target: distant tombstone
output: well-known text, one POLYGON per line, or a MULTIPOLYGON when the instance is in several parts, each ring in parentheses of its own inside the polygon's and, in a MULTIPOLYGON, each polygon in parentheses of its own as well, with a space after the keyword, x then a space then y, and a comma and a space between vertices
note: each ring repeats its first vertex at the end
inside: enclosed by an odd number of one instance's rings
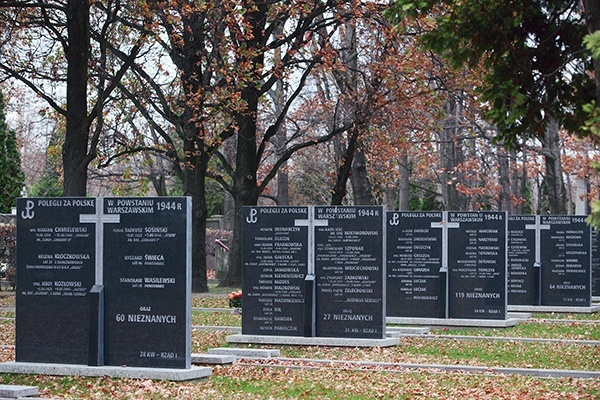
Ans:
POLYGON ((453 318, 506 320, 507 308, 507 291, 506 284, 507 274, 506 270, 507 266, 507 220, 505 212, 448 212, 448 224, 455 226, 449 239, 448 260, 449 269, 448 274, 448 317, 453 318))
POLYGON ((541 232, 540 250, 541 254, 541 304, 545 306, 591 306, 591 228, 586 222, 586 216, 541 216, 541 224, 549 227, 541 232))
POLYGON ((385 339, 385 261, 384 246, 385 240, 383 228, 384 212, 383 207, 367 207, 317 206, 315 210, 315 221, 322 221, 315 228, 316 316, 316 337, 372 338, 385 339))
POLYGON ((513 305, 535 305, 535 296, 539 295, 533 286, 536 280, 534 276, 534 265, 536 262, 536 234, 535 230, 536 216, 532 215, 524 215, 522 216, 508 216, 508 223, 509 232, 508 237, 508 304, 513 305))
POLYGON ((105 225, 104 254, 105 316, 105 365, 159 368, 179 368, 186 369, 191 367, 191 199, 184 197, 147 197, 143 198, 105 198, 103 214, 109 216, 119 216, 119 223, 105 225))
POLYGON ((387 266, 387 317, 444 318, 444 299, 440 298, 442 294, 441 288, 440 271, 442 264, 442 238, 443 230, 438 228, 442 221, 442 212, 387 212, 386 236, 387 266))
POLYGON ((305 323, 305 278, 307 274, 308 247, 307 240, 307 226, 298 225, 296 221, 307 220, 309 207, 243 207, 243 253, 242 290, 243 296, 242 333, 249 335, 303 336, 305 323))
POLYGON ((88 355, 90 314, 87 294, 95 283, 95 263, 96 237, 94 228, 80 223, 80 215, 95 213, 95 199, 79 198, 19 198, 17 202, 17 273, 16 302, 17 306, 16 321, 16 362, 29 362, 77 364, 88 364, 88 355))

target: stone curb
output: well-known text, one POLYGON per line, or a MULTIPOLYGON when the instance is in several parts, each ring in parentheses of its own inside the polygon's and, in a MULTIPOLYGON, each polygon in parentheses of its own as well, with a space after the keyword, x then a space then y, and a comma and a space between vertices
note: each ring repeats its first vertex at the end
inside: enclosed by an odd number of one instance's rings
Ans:
POLYGON ((208 349, 208 354, 215 355, 231 355, 239 358, 243 357, 248 358, 246 357, 266 358, 279 357, 280 353, 280 350, 262 349, 236 348, 214 348, 208 349))
POLYGON ((387 337, 383 339, 344 338, 322 337, 283 336, 257 335, 233 335, 225 337, 228 343, 242 344, 273 345, 298 346, 306 345, 307 346, 324 346, 347 347, 389 347, 398 345, 401 341, 396 337, 387 337))
POLYGON ((519 305, 508 305, 508 311, 539 313, 549 313, 553 312, 558 313, 582 313, 589 314, 600 311, 600 304, 592 304, 588 307, 584 306, 541 306, 519 305))
POLYGON ((234 355, 216 354, 192 353, 191 358, 191 362, 194 364, 200 364, 221 365, 230 364, 234 363, 238 358, 234 355))
MULTIPOLYGON (((467 372, 488 373, 508 375, 518 375, 548 378, 568 377, 586 379, 596 379, 600 378, 600 371, 563 370, 545 369, 535 369, 500 367, 474 366, 433 364, 392 363, 388 362, 353 361, 341 360, 309 359, 276 357, 270 360, 277 361, 304 362, 316 364, 321 364, 330 366, 338 364, 342 364, 345 366, 351 365, 361 366, 369 366, 401 368, 408 370, 433 370, 449 372, 467 372)), ((282 365, 272 364, 259 364, 260 367, 282 367, 282 365)), ((287 368, 317 368, 314 366, 310 366, 304 367, 296 365, 287 366, 287 368)), ((389 369, 388 372, 397 372, 401 373, 406 371, 389 369)), ((250 366, 255 366, 252 364, 239 363, 239 365, 250 366)))
POLYGON ((4 398, 10 398, 14 399, 15 398, 37 396, 39 393, 39 388, 36 386, 12 385, 6 384, 0 384, 0 395, 4 398))
POLYGON ((514 337, 483 336, 450 335, 420 335, 402 334, 401 337, 413 338, 414 337, 432 340, 465 340, 463 341, 472 340, 482 340, 505 341, 540 343, 560 343, 595 346, 600 346, 600 341, 594 340, 557 339, 547 338, 536 338, 514 337))
POLYGON ((191 329, 196 330, 200 330, 221 331, 241 332, 241 327, 225 326, 214 326, 196 325, 192 325, 191 329))
POLYGON ((192 311, 200 312, 204 312, 221 313, 219 312, 235 313, 235 309, 231 308, 206 308, 196 307, 192 307, 192 311))
POLYGON ((72 376, 81 375, 79 376, 96 377, 108 376, 114 378, 123 378, 180 381, 191 380, 210 377, 212 373, 212 369, 208 367, 197 367, 193 366, 189 369, 148 368, 136 367, 123 367, 103 366, 97 367, 81 365, 65 364, 54 364, 19 362, 6 362, 0 364, 0 373, 30 374, 39 375, 72 376))

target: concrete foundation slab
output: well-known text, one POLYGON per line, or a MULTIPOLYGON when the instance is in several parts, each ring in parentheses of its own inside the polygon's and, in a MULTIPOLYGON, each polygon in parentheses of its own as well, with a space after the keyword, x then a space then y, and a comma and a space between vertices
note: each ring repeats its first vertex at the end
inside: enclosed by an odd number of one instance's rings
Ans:
POLYGON ((430 327, 386 327, 386 335, 389 337, 396 337, 399 335, 424 335, 430 332, 430 327))
POLYGON ((526 312, 535 313, 576 313, 589 314, 594 313, 600 311, 600 304, 593 304, 589 307, 573 306, 574 307, 564 306, 542 306, 520 305, 508 305, 508 311, 526 312))
POLYGON ((8 362, 4 363, 0 363, 0 373, 32 374, 37 375, 78 376, 96 377, 107 376, 115 378, 123 378, 180 381, 192 380, 209 377, 212 373, 212 369, 208 367, 193 367, 189 369, 149 368, 132 367, 96 366, 91 366, 68 364, 53 364, 39 363, 17 362, 8 362))
POLYGON ((33 396, 37 396, 39 393, 39 388, 36 386, 12 385, 0 384, 0 396, 4 398, 16 398, 33 396))
POLYGON ((207 353, 217 355, 231 355, 237 357, 258 357, 262 358, 279 357, 280 355, 280 351, 275 349, 260 349, 238 348, 213 348, 209 349, 207 353))
POLYGON ((381 339, 340 338, 318 337, 304 337, 282 336, 254 335, 232 335, 225 337, 228 343, 248 344, 279 345, 283 345, 296 346, 300 345, 307 346, 320 346, 343 347, 389 347, 398 345, 401 339, 392 337, 381 339))
POLYGON ((191 362, 194 364, 211 364, 216 365, 231 364, 236 361, 236 356, 232 355, 207 354, 203 353, 204 354, 196 353, 192 353, 191 358, 191 362))
POLYGON ((387 317, 386 320, 387 324, 411 325, 430 326, 462 327, 487 328, 502 328, 514 326, 523 321, 523 319, 511 318, 504 320, 482 320, 468 319, 420 318, 394 317, 387 317))
POLYGON ((524 312, 512 312, 508 313, 508 319, 514 319, 527 320, 531 318, 532 317, 532 313, 524 312))

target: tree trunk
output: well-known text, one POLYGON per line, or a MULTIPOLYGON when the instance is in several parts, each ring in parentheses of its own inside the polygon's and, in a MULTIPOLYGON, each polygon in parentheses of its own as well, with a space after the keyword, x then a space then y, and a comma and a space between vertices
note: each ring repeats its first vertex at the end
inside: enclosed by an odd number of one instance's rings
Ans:
MULTIPOLYGON (((240 97, 245 107, 234 115, 237 128, 236 164, 233 179, 232 193, 235 204, 234 228, 229 257, 229 268, 227 277, 219 286, 232 287, 240 287, 242 282, 242 207, 256 205, 258 200, 259 192, 257 185, 257 173, 259 164, 257 150, 258 109, 261 83, 259 78, 250 78, 244 83, 240 97)), ((251 27, 252 36, 243 44, 247 50, 238 55, 236 62, 240 65, 250 65, 252 70, 246 71, 249 77, 260 77, 264 63, 265 54, 261 51, 266 40, 265 35, 265 26, 267 19, 268 3, 255 3, 253 9, 244 14, 246 26, 251 27)))
POLYGON ((548 204, 550 214, 566 214, 566 193, 563 176, 559 138, 559 131, 558 122, 553 118, 549 118, 545 131, 545 136, 543 140, 545 167, 545 175, 544 179, 548 193, 548 204))
POLYGON ((502 211, 506 211, 510 214, 512 212, 511 203, 510 169, 509 157, 506 151, 503 147, 499 146, 497 148, 497 155, 499 170, 499 181, 500 185, 499 202, 499 209, 502 211))
MULTIPOLYGON (((277 204, 282 206, 289 205, 289 179, 287 166, 289 162, 285 161, 280 167, 277 173, 276 184, 277 189, 276 193, 277 199, 277 204)), ((286 148, 287 142, 287 131, 284 123, 282 124, 278 130, 276 135, 275 142, 276 148, 275 152, 277 160, 281 158, 286 148)), ((280 80, 277 86, 277 102, 276 111, 278 116, 283 110, 283 105, 284 101, 283 94, 283 86, 280 80)))
POLYGON ((68 0, 66 15, 68 36, 67 63, 67 100, 66 135, 62 151, 64 175, 64 196, 85 196, 87 192, 87 168, 91 159, 88 155, 89 121, 87 110, 87 96, 89 49, 90 45, 89 20, 89 0, 68 0))
POLYGON ((358 143, 358 130, 355 124, 349 133, 348 144, 344 153, 339 162, 338 171, 336 175, 336 181, 332 190, 331 205, 341 205, 343 200, 347 193, 346 186, 351 173, 351 168, 358 143))
POLYGON ((400 157, 400 171, 399 194, 399 211, 406 211, 410 210, 410 175, 409 160, 407 152, 403 150, 400 157))
POLYGON ((166 178, 164 174, 152 174, 149 178, 156 192, 157 196, 166 196, 168 195, 168 191, 166 185, 166 178))
POLYGON ((396 190, 394 187, 388 186, 385 191, 384 196, 384 203, 388 211, 392 211, 396 210, 396 206, 395 195, 396 190))
POLYGON ((341 205, 347 193, 347 184, 352 172, 352 167, 354 160, 355 154, 359 147, 359 136, 360 132, 357 114, 357 78, 356 74, 357 68, 356 29, 352 24, 345 24, 340 31, 341 48, 342 46, 341 56, 343 63, 346 67, 344 71, 334 75, 337 87, 339 91, 339 99, 343 113, 344 124, 353 124, 348 134, 347 144, 345 150, 341 150, 341 142, 339 148, 336 148, 336 154, 342 154, 340 159, 335 183, 332 192, 331 205, 341 205))
POLYGON ((242 243, 243 215, 242 210, 244 206, 256 205, 258 200, 258 189, 256 185, 256 175, 257 169, 255 165, 256 149, 254 124, 249 123, 241 125, 240 133, 238 135, 236 170, 234 177, 233 195, 234 203, 233 237, 232 238, 229 257, 229 268, 227 278, 219 284, 220 286, 227 287, 240 287, 242 280, 242 243))
POLYGON ((466 206, 465 196, 456 190, 456 184, 461 181, 461 173, 455 168, 463 161, 462 142, 458 140, 458 130, 457 123, 459 112, 458 103, 456 99, 452 98, 447 101, 445 108, 446 117, 441 135, 441 163, 442 167, 441 180, 442 191, 446 210, 464 210, 466 206))
MULTIPOLYGON (((515 150, 510 150, 509 153, 510 167, 511 165, 510 182, 511 196, 517 199, 526 199, 526 194, 525 192, 526 188, 527 174, 525 162, 526 158, 526 154, 523 150, 523 157, 522 174, 520 177, 517 162, 517 155, 515 150)), ((513 204, 511 201, 511 215, 518 215, 523 214, 523 201, 513 204)))
POLYGON ((208 292, 206 268, 206 218, 207 210, 205 198, 205 179, 208 161, 208 157, 205 153, 198 150, 202 148, 203 144, 193 139, 186 139, 184 142, 184 151, 186 155, 184 174, 184 194, 192 198, 192 292, 208 292))
POLYGON ((352 185, 354 201, 354 205, 373 205, 373 199, 370 182, 368 176, 366 163, 367 165, 366 157, 363 149, 361 147, 356 151, 352 165, 350 179, 352 185))
MULTIPOLYGON (((286 160, 280 167, 277 173, 276 182, 276 188, 277 204, 282 206, 289 205, 289 190, 288 163, 286 160)), ((280 115, 284 112, 285 104, 285 87, 282 79, 278 79, 272 95, 275 109, 275 115, 280 115)), ((280 159, 284 152, 287 144, 287 130, 284 122, 279 128, 276 135, 275 142, 276 149, 275 151, 277 159, 280 159)), ((274 59, 274 65, 281 61, 282 50, 279 46, 275 51, 274 59)), ((284 32, 282 23, 275 28, 275 36, 283 35, 284 32)))
MULTIPOLYGON (((249 112, 237 115, 236 118, 239 130, 237 137, 236 168, 234 175, 233 190, 232 189, 235 206, 233 232, 229 257, 229 268, 227 278, 219 284, 225 287, 240 287, 242 280, 242 228, 243 224, 242 207, 256 205, 258 200, 257 174, 258 170, 256 136, 257 129, 256 112, 249 112)), ((241 93, 249 110, 257 110, 258 102, 258 91, 247 88, 241 93)))

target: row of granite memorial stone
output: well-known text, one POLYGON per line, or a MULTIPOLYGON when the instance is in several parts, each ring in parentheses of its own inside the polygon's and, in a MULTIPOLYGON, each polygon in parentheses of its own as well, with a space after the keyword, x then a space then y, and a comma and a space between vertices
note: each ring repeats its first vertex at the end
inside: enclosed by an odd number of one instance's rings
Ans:
MULTIPOLYGON (((508 304, 589 306, 591 302, 591 233, 582 216, 531 216, 509 217, 503 212, 387 212, 381 207, 306 206, 302 207, 245 207, 243 211, 243 297, 242 334, 265 335, 385 339, 387 316, 506 320, 508 304)), ((191 359, 191 198, 18 198, 17 225, 16 362, 29 362, 190 369, 191 359)))
POLYGON ((591 303, 591 230, 583 216, 508 216, 508 222, 503 214, 486 212, 476 213, 448 212, 446 218, 440 213, 391 213, 394 217, 404 221, 388 232, 388 244, 396 242, 395 250, 388 249, 388 296, 391 288, 400 288, 401 296, 405 301, 396 303, 398 307, 395 311, 388 306, 388 315, 429 317, 442 316, 456 318, 478 318, 477 313, 494 319, 494 314, 503 315, 494 308, 474 308, 473 315, 468 315, 468 310, 447 313, 435 312, 440 303, 436 292, 439 286, 436 281, 438 259, 442 258, 442 270, 450 262, 451 295, 448 299, 451 305, 454 298, 470 297, 480 305, 487 302, 501 305, 503 299, 503 286, 506 281, 506 300, 509 305, 578 306, 590 307, 591 303), (451 233, 443 237, 435 225, 445 225, 451 233), (449 262, 439 255, 443 248, 448 248, 449 262), (474 278, 476 291, 466 292, 474 278), (466 222, 460 230, 459 219, 466 222), (432 302, 431 306, 424 306, 423 302, 432 302))
POLYGON ((591 306, 591 231, 584 216, 509 216, 504 212, 385 212, 382 207, 318 206, 314 207, 248 207, 244 208, 243 257, 243 334, 320 337, 385 338, 385 318, 391 317, 506 320, 508 305, 591 306))

